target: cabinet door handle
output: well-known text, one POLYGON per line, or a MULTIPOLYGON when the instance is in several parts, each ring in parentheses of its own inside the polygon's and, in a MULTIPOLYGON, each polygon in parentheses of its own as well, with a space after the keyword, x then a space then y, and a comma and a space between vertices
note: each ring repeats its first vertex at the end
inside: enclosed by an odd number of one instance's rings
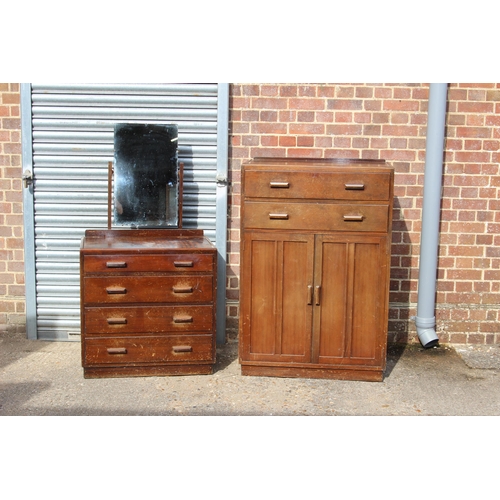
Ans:
POLYGON ((109 268, 125 268, 127 267, 127 263, 122 261, 118 262, 119 261, 113 262, 115 261, 109 261, 111 262, 106 262, 106 267, 109 268))
POLYGON ((173 322, 177 324, 186 323, 192 323, 193 321, 193 317, 188 315, 178 315, 173 317, 173 322))
POLYGON ((108 355, 109 354, 113 355, 118 354, 127 354, 127 349, 122 347, 118 348, 107 348, 108 355))
POLYGON ((174 261, 174 266, 177 267, 193 267, 194 264, 193 261, 174 261))
POLYGON ((173 346, 173 352, 175 353, 192 352, 192 346, 186 345, 180 345, 178 346, 173 346))
POLYGON ((313 288, 310 284, 308 287, 307 305, 312 305, 313 297, 313 288))
POLYGON ((362 215, 344 215, 343 218, 344 221, 349 222, 362 222, 364 218, 364 216, 362 215))
POLYGON ((122 325, 127 324, 127 320, 126 318, 122 318, 114 317, 116 318, 110 317, 112 318, 107 318, 107 323, 110 325, 122 325))
POLYGON ((269 219, 282 220, 288 220, 289 217, 288 214, 284 213, 270 213, 269 215, 269 219))
POLYGON ((270 184, 270 188, 278 188, 285 189, 289 188, 289 182, 285 182, 271 181, 270 184))
POLYGON ((172 287, 173 293, 192 293, 193 291, 193 287, 185 286, 174 286, 172 287))
POLYGON ((126 294, 127 292, 126 288, 117 286, 109 286, 111 287, 107 287, 106 290, 108 294, 126 294))
POLYGON ((345 183, 345 190, 364 190, 365 185, 362 183, 345 183))
POLYGON ((316 286, 314 290, 314 295, 315 305, 320 305, 320 294, 321 286, 316 286))

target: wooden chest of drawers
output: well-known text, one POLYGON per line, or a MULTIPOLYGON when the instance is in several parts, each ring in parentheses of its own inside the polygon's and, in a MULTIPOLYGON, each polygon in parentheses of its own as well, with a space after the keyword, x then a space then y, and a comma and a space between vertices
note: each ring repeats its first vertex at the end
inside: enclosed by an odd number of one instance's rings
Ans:
POLYGON ((80 252, 81 289, 82 361, 85 378, 198 374, 212 373, 215 356, 215 316, 217 251, 215 247, 203 234, 202 230, 91 230, 86 232, 80 252))
POLYGON ((393 190, 393 170, 382 161, 358 160, 325 160, 260 158, 243 165, 242 232, 240 303, 240 359, 242 374, 295 377, 334 378, 357 380, 382 380, 386 360, 387 329, 393 190))

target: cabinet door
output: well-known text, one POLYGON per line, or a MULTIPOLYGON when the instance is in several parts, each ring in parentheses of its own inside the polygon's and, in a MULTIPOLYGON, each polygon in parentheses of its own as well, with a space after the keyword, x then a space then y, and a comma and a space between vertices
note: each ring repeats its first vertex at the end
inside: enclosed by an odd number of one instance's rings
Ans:
POLYGON ((316 261, 314 286, 319 288, 319 301, 314 307, 313 362, 336 364, 365 365, 379 365, 385 357, 387 329, 388 251, 387 236, 341 235, 318 235, 316 242, 316 261))
POLYGON ((241 303, 242 327, 242 359, 250 361, 310 362, 311 356, 313 262, 314 256, 314 236, 290 233, 250 231, 244 235, 243 246, 241 303))

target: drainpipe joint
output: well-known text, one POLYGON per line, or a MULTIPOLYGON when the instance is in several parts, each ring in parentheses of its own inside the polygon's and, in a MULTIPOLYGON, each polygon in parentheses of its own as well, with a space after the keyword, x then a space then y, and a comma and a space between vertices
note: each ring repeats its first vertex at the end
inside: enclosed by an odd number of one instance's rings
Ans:
POLYGON ((417 332, 418 337, 421 343, 424 348, 429 348, 433 347, 437 345, 439 340, 435 330, 436 322, 435 316, 429 318, 414 316, 411 319, 415 321, 417 332))

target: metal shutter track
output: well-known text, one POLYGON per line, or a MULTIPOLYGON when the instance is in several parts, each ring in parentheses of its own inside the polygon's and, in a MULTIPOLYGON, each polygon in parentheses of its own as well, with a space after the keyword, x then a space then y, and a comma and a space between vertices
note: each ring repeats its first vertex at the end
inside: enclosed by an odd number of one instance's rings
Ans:
POLYGON ((85 229, 107 227, 107 165, 113 158, 113 131, 115 123, 176 123, 179 130, 179 159, 185 163, 183 227, 204 229, 207 236, 215 242, 217 149, 217 84, 86 84, 54 85, 32 84, 32 101, 35 240, 35 254, 38 338, 65 340, 80 332, 79 248, 85 229))

